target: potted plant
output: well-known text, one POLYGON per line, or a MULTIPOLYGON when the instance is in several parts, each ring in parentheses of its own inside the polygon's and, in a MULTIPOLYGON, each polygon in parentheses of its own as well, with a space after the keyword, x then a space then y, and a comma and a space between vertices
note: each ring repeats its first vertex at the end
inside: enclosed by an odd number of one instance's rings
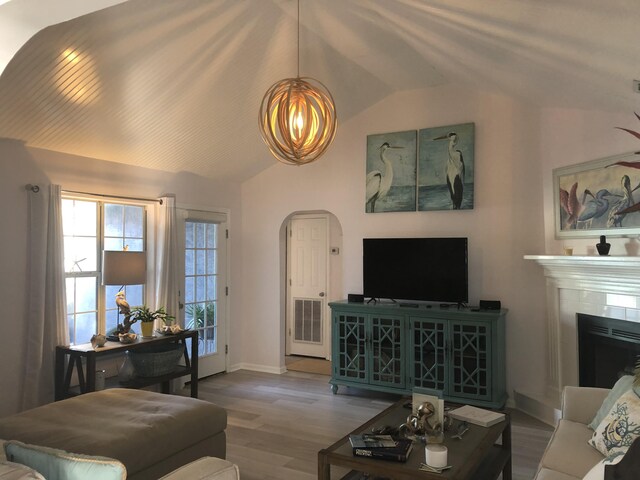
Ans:
POLYGON ((155 320, 160 320, 165 324, 170 323, 176 318, 166 313, 163 306, 154 311, 151 311, 148 306, 144 305, 142 306, 134 307, 131 314, 132 322, 141 321, 141 330, 143 338, 148 338, 153 336, 153 331, 155 320))

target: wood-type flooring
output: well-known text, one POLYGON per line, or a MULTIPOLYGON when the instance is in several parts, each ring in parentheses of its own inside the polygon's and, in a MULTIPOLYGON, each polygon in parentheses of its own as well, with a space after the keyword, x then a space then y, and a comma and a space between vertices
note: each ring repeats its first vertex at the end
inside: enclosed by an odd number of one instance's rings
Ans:
MULTIPOLYGON (((401 397, 353 388, 340 387, 337 396, 331 393, 328 376, 292 371, 279 375, 242 370, 234 372, 216 375, 199 381, 199 398, 216 403, 228 411, 227 444, 227 459, 239 465, 242 480, 313 480, 317 478, 317 453, 384 409, 401 397)), ((531 480, 552 432, 552 428, 518 411, 512 411, 513 480, 531 480)), ((332 467, 332 478, 339 479, 346 471, 332 467)), ((188 396, 188 387, 183 393, 188 396)))

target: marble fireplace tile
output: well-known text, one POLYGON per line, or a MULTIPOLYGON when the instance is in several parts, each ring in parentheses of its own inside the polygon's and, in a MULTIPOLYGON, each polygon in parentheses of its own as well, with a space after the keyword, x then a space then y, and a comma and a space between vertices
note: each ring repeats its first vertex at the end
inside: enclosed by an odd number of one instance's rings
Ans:
POLYGON ((640 323, 640 310, 633 308, 627 308, 626 311, 626 320, 640 323))
POLYGON ((633 308, 633 309, 637 308, 637 297, 634 295, 628 295, 616 294, 606 293, 606 304, 610 306, 616 307, 633 308))

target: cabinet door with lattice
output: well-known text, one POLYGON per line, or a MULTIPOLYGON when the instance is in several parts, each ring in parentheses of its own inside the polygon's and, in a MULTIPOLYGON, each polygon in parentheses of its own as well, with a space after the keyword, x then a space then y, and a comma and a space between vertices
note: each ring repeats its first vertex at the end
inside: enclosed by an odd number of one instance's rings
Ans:
POLYGON ((479 400, 491 400, 492 386, 492 380, 491 323, 456 321, 450 323, 451 333, 451 364, 450 394, 459 397, 464 397, 479 400))
POLYGON ((332 365, 335 378, 340 379, 363 383, 368 382, 367 367, 367 323, 365 315, 340 313, 333 316, 333 323, 334 347, 332 365))
POLYGON ((404 363, 406 342, 404 338, 405 323, 403 317, 370 315, 370 364, 372 365, 370 383, 374 385, 387 386, 398 388, 404 388, 406 383, 404 363))
POLYGON ((411 317, 409 366, 411 382, 413 386, 441 391, 445 394, 448 393, 448 372, 447 363, 448 331, 448 321, 441 319, 411 317))

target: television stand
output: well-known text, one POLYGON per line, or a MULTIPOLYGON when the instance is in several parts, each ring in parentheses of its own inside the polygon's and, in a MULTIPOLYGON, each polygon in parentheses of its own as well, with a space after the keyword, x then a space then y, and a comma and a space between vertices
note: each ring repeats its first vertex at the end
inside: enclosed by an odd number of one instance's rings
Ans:
POLYGON ((440 391, 445 401, 491 408, 501 408, 506 401, 505 310, 474 312, 467 308, 456 309, 457 304, 447 304, 450 308, 443 308, 433 304, 431 308, 401 308, 419 304, 399 303, 358 304, 342 301, 329 303, 332 313, 332 375, 330 381, 333 393, 337 393, 339 386, 349 386, 410 396, 415 387, 440 391))

